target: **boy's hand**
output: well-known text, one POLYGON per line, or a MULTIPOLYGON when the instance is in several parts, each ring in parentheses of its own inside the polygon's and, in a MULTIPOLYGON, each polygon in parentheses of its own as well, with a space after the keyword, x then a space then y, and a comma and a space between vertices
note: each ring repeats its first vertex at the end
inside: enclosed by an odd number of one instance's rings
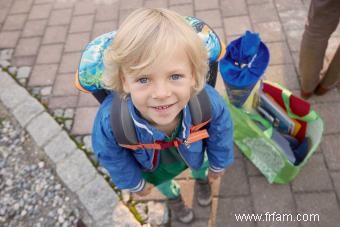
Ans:
POLYGON ((151 191, 154 186, 153 185, 149 183, 145 183, 145 185, 142 191, 137 192, 135 193, 139 196, 145 196, 149 194, 150 194, 151 191))
POLYGON ((218 179, 222 176, 224 175, 224 171, 220 172, 214 172, 210 170, 208 172, 208 176, 209 182, 212 182, 218 179))

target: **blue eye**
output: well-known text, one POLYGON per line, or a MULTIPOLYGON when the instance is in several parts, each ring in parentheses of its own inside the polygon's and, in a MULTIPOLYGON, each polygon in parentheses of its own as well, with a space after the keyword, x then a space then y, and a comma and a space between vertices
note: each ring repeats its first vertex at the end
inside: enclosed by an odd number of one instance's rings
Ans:
POLYGON ((136 81, 142 84, 144 84, 148 82, 148 78, 142 77, 144 78, 140 78, 136 81))
POLYGON ((184 76, 180 74, 172 74, 171 77, 172 80, 178 80, 184 76))

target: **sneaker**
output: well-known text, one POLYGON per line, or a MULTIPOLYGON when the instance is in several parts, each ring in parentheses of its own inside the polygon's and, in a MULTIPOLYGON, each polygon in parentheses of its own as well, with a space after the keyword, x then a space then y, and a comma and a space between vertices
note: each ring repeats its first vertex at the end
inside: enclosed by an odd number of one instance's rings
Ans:
POLYGON ((198 203, 201 206, 208 206, 211 204, 212 200, 211 187, 210 183, 208 179, 204 180, 196 180, 195 185, 196 183, 196 191, 197 195, 196 195, 198 203))
POLYGON ((194 218, 194 214, 192 209, 187 207, 184 203, 181 196, 177 196, 179 197, 172 199, 168 199, 168 205, 171 211, 171 213, 175 218, 177 220, 182 223, 183 223, 187 224, 192 222, 194 218))

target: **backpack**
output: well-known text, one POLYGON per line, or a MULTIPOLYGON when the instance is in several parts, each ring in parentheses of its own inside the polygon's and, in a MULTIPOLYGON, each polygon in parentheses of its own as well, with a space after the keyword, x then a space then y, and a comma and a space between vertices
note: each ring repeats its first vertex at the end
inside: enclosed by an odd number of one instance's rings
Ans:
MULTIPOLYGON (((188 105, 191 113, 193 125, 190 130, 190 135, 186 140, 182 141, 176 139, 170 142, 158 141, 152 144, 142 144, 138 142, 133 121, 128 111, 127 101, 114 92, 111 110, 111 124, 115 138, 120 146, 133 150, 142 149, 154 149, 158 150, 165 149, 169 147, 177 147, 181 144, 188 146, 192 143, 209 137, 206 129, 202 129, 210 122, 211 114, 211 104, 208 96, 204 90, 203 90, 191 98, 188 105)), ((104 89, 101 85, 101 77, 104 70, 104 66, 103 59, 105 51, 111 44, 114 39, 116 32, 112 31, 104 34, 96 38, 88 43, 83 52, 81 58, 75 77, 75 84, 76 88, 86 93, 90 93, 97 99, 99 103, 102 103, 106 96, 113 92, 104 89)), ((207 83, 214 87, 216 83, 218 61, 225 55, 225 46, 220 40, 215 32, 206 24, 202 21, 194 17, 186 16, 185 20, 192 26, 207 48, 209 57, 209 69, 207 77, 207 83)))

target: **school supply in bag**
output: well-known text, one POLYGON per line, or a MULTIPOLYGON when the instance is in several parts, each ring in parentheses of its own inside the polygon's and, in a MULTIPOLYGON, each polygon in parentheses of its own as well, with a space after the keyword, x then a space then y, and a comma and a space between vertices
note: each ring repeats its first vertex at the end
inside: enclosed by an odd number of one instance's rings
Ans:
POLYGON ((276 137, 275 129, 270 122, 260 115, 256 110, 256 106, 253 106, 253 111, 246 111, 242 108, 238 108, 231 104, 230 100, 225 100, 228 106, 234 123, 234 139, 235 143, 239 149, 259 170, 267 179, 271 183, 278 183, 283 184, 288 183, 294 179, 313 154, 315 153, 321 141, 323 130, 323 121, 316 112, 310 109, 310 104, 303 100, 291 94, 291 92, 278 84, 264 80, 261 90, 257 92, 253 95, 258 96, 258 92, 275 91, 276 99, 282 101, 283 108, 289 117, 304 123, 306 127, 302 130, 306 133, 303 138, 298 137, 299 133, 295 136, 279 133, 280 137, 276 137), (296 103, 300 103, 302 107, 295 107, 296 103), (309 108, 308 112, 304 111, 309 108), (300 113, 307 112, 303 115, 300 113))
MULTIPOLYGON (((113 101, 111 111, 111 124, 116 140, 121 146, 132 150, 143 149, 154 149, 158 150, 170 147, 176 147, 183 143, 189 146, 190 144, 209 136, 205 127, 209 123, 211 116, 211 106, 209 98, 204 90, 191 98, 188 105, 192 114, 193 127, 190 130, 191 132, 188 138, 184 141, 175 140, 168 143, 160 141, 150 144, 140 144, 137 139, 135 132, 134 124, 129 113, 126 100, 121 98, 117 93, 113 92, 113 101)), ((117 32, 113 31, 102 35, 89 42, 83 51, 77 72, 75 76, 75 86, 80 90, 84 92, 93 94, 97 100, 101 103, 110 92, 102 88, 101 81, 101 77, 105 68, 103 60, 105 51, 112 43, 117 32)), ((207 83, 215 87, 217 73, 218 61, 225 55, 225 47, 215 32, 204 22, 194 17, 188 16, 184 18, 190 26, 191 25, 201 39, 207 49, 209 57, 209 71, 207 77, 207 83)))
POLYGON ((241 108, 251 93, 254 87, 260 79, 269 63, 269 51, 267 47, 260 39, 259 34, 247 31, 241 37, 233 41, 228 45, 226 55, 221 60, 219 65, 221 74, 224 82, 229 99, 233 105, 241 108))
POLYGON ((266 117, 271 116, 269 117, 273 118, 272 123, 273 127, 277 128, 280 132, 287 134, 293 134, 295 126, 295 124, 293 120, 288 117, 288 116, 282 108, 267 94, 263 92, 259 92, 259 96, 257 105, 257 109, 266 117))

